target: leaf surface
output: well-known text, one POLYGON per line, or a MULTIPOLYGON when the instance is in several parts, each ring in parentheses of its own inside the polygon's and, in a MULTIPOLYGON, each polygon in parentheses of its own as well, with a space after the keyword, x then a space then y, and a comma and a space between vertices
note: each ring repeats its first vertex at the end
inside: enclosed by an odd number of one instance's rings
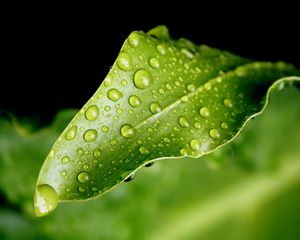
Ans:
POLYGON ((133 31, 125 42, 115 63, 99 89, 73 119, 57 140, 44 163, 38 179, 35 197, 35 212, 37 216, 46 215, 56 207, 59 201, 82 200, 94 198, 110 190, 128 178, 139 168, 150 162, 167 158, 178 158, 186 156, 198 157, 207 154, 232 140, 250 118, 261 113, 268 102, 269 93, 274 90, 278 90, 299 80, 299 77, 279 78, 300 74, 293 66, 285 63, 253 62, 226 52, 204 46, 198 46, 185 39, 173 40, 164 26, 160 26, 146 33, 133 31))

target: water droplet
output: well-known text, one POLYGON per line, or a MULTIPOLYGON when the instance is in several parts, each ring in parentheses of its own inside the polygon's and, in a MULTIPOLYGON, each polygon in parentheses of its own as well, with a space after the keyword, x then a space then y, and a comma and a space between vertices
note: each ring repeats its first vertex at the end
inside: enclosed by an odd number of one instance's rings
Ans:
POLYGON ((132 138, 134 135, 135 131, 134 127, 128 124, 126 124, 122 126, 120 131, 123 137, 128 138, 132 138))
POLYGON ((92 187, 92 191, 96 192, 97 190, 98 192, 98 188, 96 187, 92 187))
POLYGON ((141 103, 142 102, 140 98, 138 96, 132 95, 134 96, 130 96, 128 102, 129 100, 129 104, 133 107, 138 107, 141 103))
POLYGON ((64 177, 68 174, 67 173, 66 171, 62 171, 60 175, 63 177, 64 177))
POLYGON ((61 161, 63 164, 67 164, 69 161, 70 160, 68 156, 64 156, 61 161))
POLYGON ((83 167, 84 170, 86 170, 90 167, 89 166, 88 164, 84 164, 83 167))
POLYGON ((66 133, 65 136, 66 140, 70 141, 74 139, 76 137, 77 131, 77 126, 75 126, 71 127, 66 133))
POLYGON ((83 149, 82 148, 78 148, 77 151, 78 156, 81 156, 83 153, 83 149))
POLYGON ((112 78, 110 74, 109 75, 108 74, 104 80, 104 85, 105 87, 109 87, 110 86, 112 82, 112 78))
POLYGON ((189 155, 188 154, 188 153, 187 149, 183 148, 180 150, 180 154, 183 156, 189 155))
POLYGON ((213 139, 217 139, 220 138, 221 134, 220 134, 219 130, 215 129, 211 129, 209 133, 209 134, 213 139))
POLYGON ((88 183, 86 182, 90 181, 91 176, 90 175, 88 172, 84 171, 82 172, 80 172, 77 177, 78 181, 81 183, 88 183))
POLYGON ((119 115, 123 113, 123 109, 117 109, 117 114, 119 114, 119 115))
POLYGON ((209 117, 210 113, 208 108, 206 107, 202 107, 199 112, 201 116, 207 118, 205 117, 209 117))
POLYGON ((100 162, 98 165, 99 168, 102 168, 103 166, 102 162, 101 164, 100 162))
POLYGON ((157 45, 157 49, 160 54, 165 55, 166 54, 166 50, 164 46, 160 45, 157 45))
POLYGON ((146 155, 149 154, 149 151, 147 147, 143 146, 142 145, 139 149, 139 151, 142 155, 146 155))
POLYGON ((122 94, 119 90, 115 89, 110 89, 107 94, 107 97, 111 100, 115 102, 116 102, 121 98, 122 98, 123 95, 122 94))
POLYGON ((180 126, 185 128, 189 127, 189 123, 187 119, 186 118, 182 116, 183 117, 180 117, 178 121, 179 121, 180 126))
POLYGON ((112 108, 109 106, 105 106, 104 109, 106 111, 108 111, 112 108))
POLYGON ((80 192, 85 192, 85 188, 81 187, 79 187, 78 190, 80 192))
POLYGON ((182 96, 184 97, 181 97, 180 101, 181 99, 181 102, 186 103, 188 101, 188 97, 186 96, 182 96))
POLYGON ((199 122, 195 122, 194 125, 194 126, 196 129, 200 129, 201 128, 201 124, 199 122))
POLYGON ((135 176, 135 173, 130 174, 128 177, 127 176, 124 180, 124 182, 129 182, 133 180, 135 176))
POLYGON ((123 86, 126 86, 128 83, 124 78, 121 82, 122 87, 123 86))
POLYGON ((222 122, 221 124, 221 128, 226 129, 228 129, 228 124, 226 122, 222 122))
POLYGON ((149 61, 151 67, 155 68, 159 68, 160 67, 160 63, 158 59, 156 58, 151 58, 149 61))
POLYGON ((187 86, 187 90, 190 92, 194 92, 196 89, 196 88, 194 84, 190 84, 187 86))
POLYGON ((140 89, 144 89, 152 84, 153 79, 152 74, 148 71, 144 69, 141 69, 137 71, 134 76, 134 83, 136 87, 140 89))
POLYGON ((131 56, 128 53, 124 52, 120 52, 120 53, 117 58, 116 63, 117 61, 117 65, 121 70, 126 71, 132 70, 133 65, 131 56))
POLYGON ((39 217, 41 216, 45 216, 47 215, 57 207, 58 201, 58 197, 56 192, 50 185, 44 184, 42 185, 38 185, 35 192, 34 203, 34 211, 35 215, 39 217))
POLYGON ((233 107, 233 104, 231 100, 229 99, 224 99, 223 102, 226 107, 231 108, 233 107))
POLYGON ((210 82, 206 82, 204 85, 204 88, 207 90, 211 90, 211 83, 210 82))
POLYGON ((96 137, 97 139, 98 133, 95 129, 91 129, 87 130, 84 134, 83 137, 85 141, 90 142, 95 141, 96 137))
POLYGON ((161 107, 158 103, 154 102, 152 104, 151 102, 150 109, 150 110, 153 114, 161 112, 162 108, 161 107))
POLYGON ((181 50, 182 55, 183 54, 190 59, 192 59, 194 55, 193 53, 188 50, 184 48, 182 49, 181 50))
POLYGON ((146 167, 150 167, 154 165, 154 162, 149 162, 144 165, 146 167))
POLYGON ((109 128, 106 126, 102 126, 101 129, 102 132, 105 133, 109 131, 109 128))
POLYGON ((55 152, 52 148, 49 154, 49 157, 52 158, 55 156, 55 152))
POLYGON ((199 141, 197 139, 193 139, 192 141, 191 139, 190 145, 191 149, 195 151, 201 150, 200 149, 201 145, 199 141))
POLYGON ((98 118, 99 114, 99 110, 97 106, 95 105, 90 106, 86 111, 85 114, 86 119, 92 121, 96 120, 98 118))
POLYGON ((141 38, 139 34, 137 32, 133 32, 129 35, 128 40, 128 41, 131 47, 137 47, 140 43, 141 38))
POLYGON ((102 152, 98 149, 95 149, 93 153, 93 156, 97 158, 100 157, 101 153, 102 152))

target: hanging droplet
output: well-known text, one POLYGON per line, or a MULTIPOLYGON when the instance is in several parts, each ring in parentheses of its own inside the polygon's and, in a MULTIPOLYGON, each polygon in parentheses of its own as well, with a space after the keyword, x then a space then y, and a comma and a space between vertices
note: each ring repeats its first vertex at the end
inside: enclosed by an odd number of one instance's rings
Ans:
POLYGON ((145 89, 146 88, 152 84, 153 80, 152 74, 148 71, 144 69, 141 69, 137 71, 134 76, 134 84, 137 88, 141 89, 145 89))
POLYGON ((120 99, 121 99, 123 95, 122 94, 119 90, 115 89, 110 89, 107 94, 107 97, 111 100, 115 102, 116 102, 120 99))
POLYGON ((77 177, 78 181, 81 183, 88 183, 86 182, 90 181, 91 177, 89 173, 85 171, 81 172, 80 172, 77 177))
POLYGON ((152 104, 151 102, 150 109, 150 110, 153 114, 161 112, 162 108, 161 107, 158 103, 154 102, 152 104))
POLYGON ((128 101, 129 103, 132 107, 136 107, 140 106, 141 102, 142 102, 140 98, 138 96, 132 95, 134 96, 130 96, 128 101))
POLYGON ((120 52, 120 54, 118 56, 116 61, 117 65, 121 70, 126 71, 132 70, 133 66, 132 59, 130 55, 128 53, 124 52, 120 52))
POLYGON ((88 130, 84 133, 83 137, 85 141, 90 142, 95 141, 98 135, 98 132, 94 129, 90 129, 88 130))
POLYGON ((66 132, 65 136, 66 140, 70 141, 72 140, 76 137, 77 131, 77 127, 76 125, 72 127, 66 132))
POLYGON ((34 201, 34 210, 35 216, 39 217, 48 215, 48 214, 56 208, 58 204, 58 196, 56 192, 50 185, 44 184, 42 185, 38 185, 35 192, 34 201))
POLYGON ((85 112, 85 116, 87 120, 93 121, 97 119, 99 115, 99 110, 97 106, 95 105, 93 105, 89 107, 85 112))
POLYGON ((122 126, 120 131, 121 131, 122 136, 126 138, 132 138, 134 136, 135 130, 133 126, 128 124, 126 124, 122 126))

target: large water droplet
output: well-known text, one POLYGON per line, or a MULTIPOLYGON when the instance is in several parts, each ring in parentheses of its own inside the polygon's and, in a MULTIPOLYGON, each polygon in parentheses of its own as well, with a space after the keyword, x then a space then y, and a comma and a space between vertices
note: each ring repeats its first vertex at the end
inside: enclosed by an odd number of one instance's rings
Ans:
POLYGON ((231 108, 233 107, 233 104, 231 100, 229 99, 224 99, 223 102, 226 107, 231 108))
POLYGON ((150 106, 150 110, 154 115, 156 113, 161 112, 162 108, 161 107, 158 103, 154 102, 153 103, 152 102, 150 106))
POLYGON ((44 184, 42 185, 38 185, 35 192, 34 203, 34 212, 37 217, 43 216, 47 215, 57 207, 58 203, 58 197, 56 192, 50 185, 44 184))
POLYGON ((209 134, 213 139, 217 139, 220 138, 221 134, 220 134, 219 130, 215 129, 211 129, 209 133, 209 134))
POLYGON ((139 149, 139 151, 142 155, 146 155, 149 154, 149 151, 147 147, 143 146, 142 145, 139 149))
POLYGON ((96 120, 98 118, 99 114, 99 110, 97 106, 95 105, 90 106, 86 111, 85 114, 86 119, 92 121, 96 120))
POLYGON ((155 68, 159 68, 160 67, 160 63, 158 59, 156 58, 151 58, 149 61, 151 67, 155 68))
POLYGON ((117 65, 121 70, 126 71, 132 70, 133 65, 131 56, 128 53, 124 52, 120 52, 120 53, 116 61, 117 63, 117 65))
POLYGON ((77 177, 78 181, 81 183, 88 183, 86 182, 90 181, 91 177, 89 173, 85 171, 81 172, 80 172, 77 177))
POLYGON ((207 118, 205 117, 209 117, 210 113, 208 108, 206 107, 202 107, 199 112, 201 116, 207 118))
POLYGON ((136 87, 140 89, 144 89, 151 85, 153 80, 152 74, 148 71, 144 69, 141 69, 137 71, 134 76, 134 83, 136 87))
POLYGON ((183 116, 178 119, 180 126, 185 128, 189 127, 189 123, 187 119, 183 116))
POLYGON ((95 141, 98 135, 98 132, 94 129, 90 129, 88 130, 84 133, 83 137, 85 141, 90 142, 95 141))
POLYGON ((131 47, 137 47, 140 43, 141 39, 140 35, 136 32, 133 32, 129 35, 128 40, 128 41, 131 47))
POLYGON ((135 130, 133 126, 128 124, 122 126, 120 131, 121 131, 122 136, 126 138, 132 138, 134 136, 135 130))
POLYGON ((134 95, 128 98, 130 99, 128 100, 130 105, 133 107, 138 107, 141 103, 142 102, 140 98, 137 96, 134 95))
POLYGON ((194 139, 192 141, 191 139, 190 146, 192 150, 196 151, 200 150, 201 145, 199 141, 200 140, 194 139))
POLYGON ((66 140, 70 141, 74 139, 76 137, 77 131, 77 126, 75 126, 71 127, 66 133, 65 136, 66 140))
POLYGON ((116 102, 121 98, 122 98, 123 95, 122 94, 119 90, 115 89, 110 89, 107 94, 107 97, 111 100, 115 102, 116 102))

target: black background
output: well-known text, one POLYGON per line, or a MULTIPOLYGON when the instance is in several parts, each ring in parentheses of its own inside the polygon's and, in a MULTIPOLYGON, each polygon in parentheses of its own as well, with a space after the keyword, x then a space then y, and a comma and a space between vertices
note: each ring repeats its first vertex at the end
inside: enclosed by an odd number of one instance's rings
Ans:
POLYGON ((166 9, 158 5, 151 6, 150 2, 142 2, 138 5, 127 2, 137 8, 130 11, 113 2, 112 6, 90 6, 86 9, 81 6, 20 6, 16 8, 8 9, 2 22, 2 57, 3 63, 1 77, 0 109, 8 111, 20 116, 37 116, 41 121, 48 122, 58 110, 71 107, 80 108, 91 96, 96 90, 108 72, 116 57, 123 42, 132 30, 140 30, 147 31, 157 25, 164 24, 168 26, 172 37, 176 38, 183 37, 187 38, 198 44, 204 44, 233 52, 240 55, 257 60, 269 60, 273 61, 282 60, 292 63, 300 67, 299 37, 300 27, 299 13, 297 7, 281 3, 277 6, 272 5, 264 7, 240 1, 239 6, 225 8, 215 3, 210 6, 186 4, 175 8, 174 4, 166 9))

